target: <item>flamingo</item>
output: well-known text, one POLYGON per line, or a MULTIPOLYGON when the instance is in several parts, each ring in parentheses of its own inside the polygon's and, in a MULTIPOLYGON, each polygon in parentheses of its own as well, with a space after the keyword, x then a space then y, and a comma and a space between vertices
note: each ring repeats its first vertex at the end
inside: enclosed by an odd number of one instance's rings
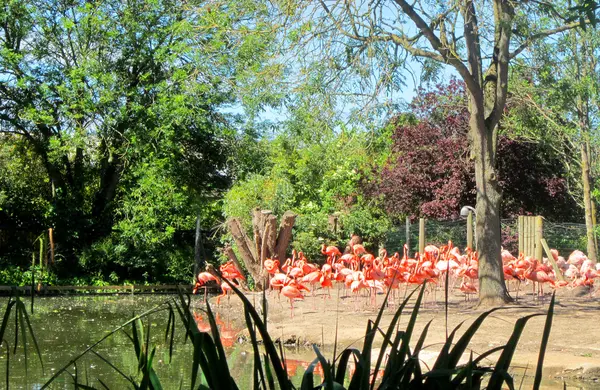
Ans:
POLYGON ((279 271, 279 267, 280 263, 279 260, 265 259, 264 263, 263 264, 264 269, 270 274, 272 275, 278 272, 281 272, 279 271))
POLYGON ((295 286, 291 284, 290 285, 284 286, 281 291, 281 292, 284 296, 290 300, 291 318, 295 317, 294 316, 293 311, 294 307, 293 303, 295 299, 299 299, 303 300, 305 298, 304 297, 300 290, 295 286))
POLYGON ((465 295, 465 300, 468 301, 470 296, 470 295, 478 293, 477 292, 477 288, 471 283, 463 279, 463 281, 460 287, 460 289, 465 295))
POLYGON ((552 282, 547 273, 537 267, 538 265, 538 261, 534 260, 529 268, 524 275, 525 277, 533 282, 533 291, 535 295, 535 283, 538 282, 538 296, 541 294, 543 297, 543 283, 548 282, 552 282))
MULTIPOLYGON (((220 299, 225 296, 229 297, 228 298, 228 303, 230 299, 230 294, 232 290, 232 288, 224 279, 221 284, 222 294, 218 296, 217 297, 217 305, 220 305, 220 299)), ((232 281, 228 281, 232 283, 237 289, 238 285, 232 281)))

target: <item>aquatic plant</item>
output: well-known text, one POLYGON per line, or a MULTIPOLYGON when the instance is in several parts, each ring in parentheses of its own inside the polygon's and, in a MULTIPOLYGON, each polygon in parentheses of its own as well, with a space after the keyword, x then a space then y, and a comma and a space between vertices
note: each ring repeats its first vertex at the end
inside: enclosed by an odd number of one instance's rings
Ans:
MULTIPOLYGON (((5 380, 6 388, 9 389, 10 375, 10 363, 11 357, 17 354, 19 341, 21 343, 23 350, 25 371, 27 372, 28 362, 28 334, 29 334, 36 353, 40 361, 43 371, 43 363, 41 353, 31 323, 25 304, 20 298, 16 289, 14 289, 7 303, 0 327, 0 353, 5 350, 6 357, 5 380), (6 332, 10 325, 11 319, 11 314, 14 319, 14 338, 12 352, 10 343, 5 336, 6 332)), ((34 303, 32 297, 31 306, 33 312, 34 303)))
MULTIPOLYGON (((379 389, 475 389, 484 387, 488 389, 514 388, 513 379, 509 372, 513 356, 525 325, 531 318, 543 314, 534 314, 518 319, 506 344, 489 350, 475 357, 471 351, 468 363, 460 363, 460 359, 467 351, 469 343, 488 316, 501 308, 492 309, 481 314, 459 338, 457 334, 463 323, 456 326, 448 335, 433 366, 425 370, 418 356, 423 348, 431 321, 422 330, 414 347, 409 345, 414 332, 425 289, 422 287, 411 292, 395 312, 387 329, 381 329, 381 320, 386 307, 387 295, 374 321, 369 319, 365 333, 362 349, 346 348, 338 353, 335 348, 331 360, 326 359, 317 346, 313 346, 316 356, 304 373, 299 390, 326 389, 370 390, 379 389), (408 323, 403 330, 397 329, 398 320, 416 294, 408 323), (382 337, 382 347, 374 362, 371 358, 377 336, 382 337), (495 365, 485 365, 483 360, 495 353, 500 353, 495 365), (315 379, 318 365, 323 379, 315 379)), ((135 317, 111 332, 73 359, 53 376, 42 388, 46 388, 57 378, 75 365, 75 374, 70 373, 76 388, 93 389, 88 383, 79 383, 76 366, 79 359, 90 352, 99 357, 136 389, 163 389, 153 366, 155 349, 150 344, 150 325, 144 330, 143 319, 153 313, 162 312, 168 315, 164 338, 172 357, 177 322, 185 332, 185 341, 191 341, 193 348, 189 381, 192 389, 239 389, 238 385, 231 374, 215 317, 208 301, 204 310, 210 325, 210 332, 203 332, 198 329, 191 307, 191 297, 180 291, 178 295, 135 317), (137 377, 128 376, 106 358, 98 354, 94 349, 104 340, 127 327, 131 327, 130 341, 138 360, 137 377)), ((234 284, 230 287, 240 298, 244 307, 244 316, 253 353, 253 389, 297 389, 287 374, 286 362, 281 343, 277 347, 267 328, 267 310, 259 312, 234 284)), ((555 299, 553 295, 550 303, 541 343, 533 388, 538 389, 541 382, 544 356, 551 328, 555 299)), ((266 308, 266 297, 263 292, 262 308, 266 308)), ((103 388, 109 388, 101 381, 103 388)))

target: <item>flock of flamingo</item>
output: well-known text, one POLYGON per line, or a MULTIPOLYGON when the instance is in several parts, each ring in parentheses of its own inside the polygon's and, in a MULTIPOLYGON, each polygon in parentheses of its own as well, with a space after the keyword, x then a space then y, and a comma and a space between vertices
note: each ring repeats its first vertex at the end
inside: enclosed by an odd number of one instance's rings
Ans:
MULTIPOLYGON (((319 289, 325 290, 328 297, 334 285, 346 295, 350 293, 357 298, 361 293, 369 299, 371 305, 375 306, 377 293, 392 290, 390 295, 392 304, 397 290, 404 285, 404 292, 411 285, 430 284, 434 301, 437 288, 449 280, 451 291, 460 283, 458 287, 467 300, 472 295, 477 293, 478 263, 478 253, 469 248, 463 253, 449 241, 448 245, 437 247, 433 245, 426 246, 423 254, 416 253, 413 258, 409 258, 405 244, 403 257, 397 252, 390 257, 385 249, 381 249, 376 257, 359 244, 352 244, 350 253, 342 254, 337 247, 322 245, 321 253, 327 258, 323 265, 312 263, 300 252, 292 251, 292 256, 282 264, 276 259, 266 259, 263 264, 265 272, 268 276, 270 289, 289 299, 292 317, 295 299, 304 299, 304 294, 319 289)), ((567 259, 559 255, 558 251, 551 249, 558 272, 562 275, 557 276, 551 263, 545 258, 541 261, 522 254, 515 258, 508 250, 502 250, 501 256, 507 285, 515 290, 517 298, 522 283, 532 284, 534 297, 543 297, 544 284, 554 288, 588 286, 592 292, 595 278, 600 277, 600 263, 596 264, 582 252, 577 250, 571 253, 567 259)), ((223 293, 217 297, 217 304, 232 291, 230 285, 213 273, 203 272, 198 275, 193 293, 210 281, 219 282, 223 293)), ((236 280, 245 279, 243 273, 230 261, 220 266, 220 275, 236 286, 236 280)))

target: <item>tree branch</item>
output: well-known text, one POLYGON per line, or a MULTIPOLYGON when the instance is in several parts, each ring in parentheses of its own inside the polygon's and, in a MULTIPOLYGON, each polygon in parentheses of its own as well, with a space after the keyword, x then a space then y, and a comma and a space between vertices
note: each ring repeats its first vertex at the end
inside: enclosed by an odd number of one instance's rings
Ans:
MULTIPOLYGON (((554 34, 570 30, 582 26, 580 21, 568 24, 552 29, 541 31, 526 38, 524 42, 516 49, 509 55, 510 60, 518 55, 536 40, 544 38, 554 34)), ((584 23, 590 23, 590 20, 585 20, 584 23)))
POLYGON ((468 59, 471 73, 475 81, 478 85, 482 85, 483 79, 482 73, 481 56, 479 34, 477 31, 477 20, 475 7, 472 0, 467 0, 464 6, 461 10, 464 21, 464 33, 468 54, 468 59))
POLYGON ((390 34, 384 37, 380 37, 375 40, 386 41, 391 41, 395 44, 403 48, 414 56, 430 58, 440 62, 446 62, 445 58, 440 54, 422 49, 415 47, 407 38, 394 34, 390 34))
MULTIPOLYGON (((452 65, 458 72, 466 83, 468 89, 473 93, 479 90, 479 86, 475 81, 472 75, 462 61, 453 54, 450 48, 444 46, 434 32, 424 20, 417 14, 412 6, 406 0, 394 0, 401 8, 404 13, 414 22, 417 27, 423 34, 427 38, 433 49, 439 52, 445 63, 452 65)), ((406 46, 403 47, 408 50, 406 46)))
MULTIPOLYGON (((512 5, 502 0, 496 0, 496 5, 498 22, 496 22, 496 31, 497 40, 495 44, 494 51, 495 58, 492 66, 496 65, 496 75, 495 96, 493 108, 489 116, 485 118, 487 127, 496 131, 496 126, 502 117, 507 98, 508 88, 509 49, 511 36, 511 28, 514 12, 512 5)), ((496 140, 496 136, 492 139, 496 140)))

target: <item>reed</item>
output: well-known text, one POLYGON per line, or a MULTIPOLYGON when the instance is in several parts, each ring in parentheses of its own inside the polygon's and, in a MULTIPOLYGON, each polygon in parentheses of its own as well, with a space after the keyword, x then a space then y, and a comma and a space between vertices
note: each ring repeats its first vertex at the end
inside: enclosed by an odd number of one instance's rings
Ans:
MULTIPOLYGON (((328 360, 314 344, 315 358, 307 368, 299 385, 301 390, 324 389, 372 390, 403 389, 489 389, 514 388, 513 379, 509 371, 519 339, 528 321, 540 313, 523 317, 515 322, 512 333, 505 345, 491 349, 475 357, 468 350, 468 346, 488 316, 501 308, 492 309, 483 313, 469 325, 459 338, 458 333, 464 323, 455 327, 447 336, 432 367, 426 369, 418 356, 426 342, 430 321, 421 331, 414 345, 410 345, 425 290, 424 286, 411 292, 397 309, 386 329, 380 327, 388 296, 386 296, 375 320, 367 323, 362 349, 348 348, 338 351, 328 360), (406 328, 397 330, 399 319, 415 295, 414 303, 406 328), (382 346, 373 365, 371 359, 373 348, 379 338, 382 346), (483 360, 497 352, 501 353, 494 365, 485 365, 483 360), (322 367, 323 379, 315 377, 315 370, 318 365, 322 367), (470 354, 468 362, 460 365, 460 358, 466 353, 470 354), (380 380, 375 380, 381 368, 384 372, 380 380), (355 372, 349 375, 352 364, 355 372)), ((168 316, 163 338, 169 349, 169 360, 172 356, 176 330, 184 331, 184 342, 190 342, 193 348, 189 381, 192 389, 239 389, 238 385, 232 376, 213 311, 208 301, 204 310, 210 325, 210 332, 199 331, 191 309, 191 297, 180 290, 178 295, 129 320, 74 357, 41 387, 46 388, 61 375, 70 375, 75 388, 93 389, 86 376, 78 375, 78 363, 87 353, 97 356, 135 389, 162 389, 161 381, 153 366, 156 348, 151 345, 149 316, 158 314, 168 316), (108 359, 95 351, 99 344, 117 332, 126 330, 138 362, 137 375, 127 375, 108 359)), ((297 389, 286 373, 285 359, 281 346, 277 347, 266 327, 266 310, 260 315, 244 294, 232 284, 232 288, 244 305, 244 316, 249 333, 253 356, 253 389, 297 389)), ((41 364, 42 357, 25 305, 17 295, 8 301, 0 329, 1 348, 5 348, 7 359, 5 383, 8 389, 10 378, 8 361, 17 351, 18 344, 23 345, 24 364, 28 365, 28 345, 34 347, 41 364), (12 321, 15 327, 15 337, 12 347, 4 336, 12 321)), ((542 337, 533 388, 538 389, 541 383, 543 362, 551 329, 555 300, 554 295, 550 302, 542 337)), ((109 389, 102 381, 98 380, 103 389, 109 389)))

